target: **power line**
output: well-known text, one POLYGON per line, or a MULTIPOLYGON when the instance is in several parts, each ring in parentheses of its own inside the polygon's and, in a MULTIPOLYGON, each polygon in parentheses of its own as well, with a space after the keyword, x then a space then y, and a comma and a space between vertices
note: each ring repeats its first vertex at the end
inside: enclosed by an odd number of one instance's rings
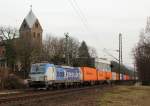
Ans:
POLYGON ((109 53, 107 49, 106 50, 104 47, 103 52, 110 56, 114 59, 118 61, 119 61, 119 59, 111 54, 112 53, 109 53))
POLYGON ((83 18, 86 23, 88 23, 87 19, 84 14, 82 10, 80 8, 76 0, 73 0, 74 4, 75 4, 79 11, 79 12, 83 18))
MULTIPOLYGON (((97 35, 95 32, 91 31, 90 27, 89 26, 88 21, 84 14, 80 8, 76 0, 68 0, 75 11, 76 13, 79 17, 86 30, 87 30, 90 35, 97 35)), ((96 36, 94 37, 98 39, 98 37, 96 36)))
POLYGON ((88 25, 86 24, 86 19, 85 18, 83 18, 81 10, 79 7, 76 1, 73 2, 72 0, 68 0, 78 16, 80 17, 81 22, 83 23, 84 26, 88 30, 88 25), (78 6, 78 7, 77 6, 78 6), (77 7, 77 8, 76 8, 77 7))

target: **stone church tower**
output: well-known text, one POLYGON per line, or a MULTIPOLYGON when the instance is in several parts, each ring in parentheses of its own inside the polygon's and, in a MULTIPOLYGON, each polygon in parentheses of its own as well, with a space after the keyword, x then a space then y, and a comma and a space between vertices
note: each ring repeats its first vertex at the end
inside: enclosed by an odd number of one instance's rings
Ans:
POLYGON ((37 18, 34 14, 32 10, 32 8, 24 19, 19 30, 20 36, 20 38, 24 38, 22 39, 27 40, 33 42, 37 42, 37 43, 42 45, 42 34, 43 30, 40 24, 38 19, 37 18))

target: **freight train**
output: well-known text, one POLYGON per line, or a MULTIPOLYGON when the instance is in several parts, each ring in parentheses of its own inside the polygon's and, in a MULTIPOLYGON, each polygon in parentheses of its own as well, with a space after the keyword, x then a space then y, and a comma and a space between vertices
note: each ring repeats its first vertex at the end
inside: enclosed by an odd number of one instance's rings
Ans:
POLYGON ((112 63, 108 61, 104 61, 100 60, 102 61, 96 61, 95 63, 95 67, 97 68, 85 67, 74 67, 58 65, 51 64, 47 62, 41 63, 36 63, 31 65, 31 68, 29 76, 30 76, 29 85, 29 87, 36 88, 41 88, 60 87, 75 86, 88 85, 99 84, 103 83, 110 82, 118 81, 119 79, 123 81, 129 80, 133 80, 133 75, 129 75, 131 74, 121 72, 119 76, 119 74, 116 70, 116 72, 112 70, 111 64, 112 63), (119 77, 120 75, 120 79, 119 77))

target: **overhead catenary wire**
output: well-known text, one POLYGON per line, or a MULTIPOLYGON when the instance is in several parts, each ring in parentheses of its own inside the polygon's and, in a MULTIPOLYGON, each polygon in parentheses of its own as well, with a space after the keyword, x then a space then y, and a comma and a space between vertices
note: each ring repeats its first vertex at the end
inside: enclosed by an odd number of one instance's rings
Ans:
MULTIPOLYGON (((80 7, 79 6, 76 0, 68 0, 75 11, 79 17, 85 28, 90 35, 98 35, 98 34, 92 31, 91 27, 90 27, 87 19, 84 13, 80 7)), ((100 39, 96 36, 95 37, 96 39, 100 39)))
POLYGON ((86 18, 85 17, 83 14, 83 13, 79 7, 76 1, 72 0, 74 1, 70 0, 68 0, 71 5, 75 11, 77 15, 78 15, 82 23, 87 30, 89 30, 89 29, 86 18))
POLYGON ((88 23, 87 19, 84 14, 82 10, 80 8, 76 0, 73 0, 74 3, 78 9, 80 14, 83 18, 87 25, 88 25, 88 23))
MULTIPOLYGON (((84 27, 90 35, 99 35, 97 33, 92 31, 91 27, 90 27, 87 19, 84 13, 80 7, 79 6, 76 0, 68 0, 68 1, 71 5, 74 10, 79 17, 84 27)), ((99 39, 99 37, 97 36, 95 36, 94 39, 99 39)))

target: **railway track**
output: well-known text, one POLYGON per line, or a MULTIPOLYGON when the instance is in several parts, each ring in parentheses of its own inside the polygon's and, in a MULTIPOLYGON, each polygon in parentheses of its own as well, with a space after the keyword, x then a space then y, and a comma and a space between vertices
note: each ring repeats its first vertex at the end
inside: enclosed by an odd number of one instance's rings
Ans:
POLYGON ((13 90, 1 91, 0 96, 0 98, 9 96, 10 97, 11 96, 18 95, 26 93, 29 93, 34 90, 31 89, 17 89, 13 90), (3 94, 3 92, 4 92, 4 93, 3 94))
POLYGON ((79 93, 85 90, 93 89, 98 88, 103 88, 107 86, 101 85, 96 85, 98 86, 85 87, 81 88, 65 89, 63 90, 49 91, 37 92, 39 91, 30 93, 29 92, 27 93, 10 96, 2 97, 0 97, 0 104, 6 104, 6 103, 8 104, 13 102, 22 101, 28 101, 37 100, 54 99, 58 97, 59 97, 76 93, 79 93))

